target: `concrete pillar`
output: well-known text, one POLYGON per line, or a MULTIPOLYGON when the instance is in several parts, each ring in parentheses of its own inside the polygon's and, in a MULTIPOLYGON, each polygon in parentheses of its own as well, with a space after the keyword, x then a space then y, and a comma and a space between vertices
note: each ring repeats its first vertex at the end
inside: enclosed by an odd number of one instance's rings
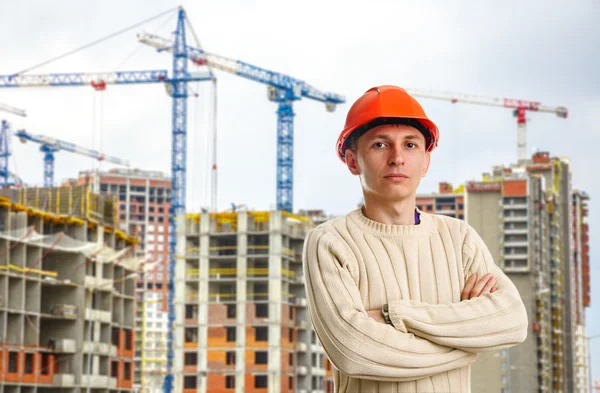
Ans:
POLYGON ((183 391, 183 359, 184 337, 185 309, 185 259, 186 249, 185 226, 186 215, 184 211, 176 216, 177 221, 175 239, 176 237, 176 243, 174 259, 175 259, 175 270, 174 285, 175 289, 174 300, 175 315, 174 326, 174 340, 173 345, 174 357, 173 361, 174 385, 174 392, 179 392, 183 391))
POLYGON ((279 393, 281 390, 281 342, 282 318, 281 314, 283 301, 287 299, 287 294, 282 294, 282 234, 283 218, 280 211, 271 211, 269 217, 269 315, 269 338, 268 373, 268 393, 279 393))
POLYGON ((236 375, 235 388, 236 393, 242 393, 246 391, 245 386, 245 365, 246 361, 245 357, 246 339, 246 315, 247 293, 247 280, 248 230, 248 216, 246 212, 239 212, 237 218, 237 269, 236 292, 236 375))
MULTIPOLYGON (((198 260, 199 278, 197 303, 198 307, 198 363, 197 367, 198 373, 198 393, 207 393, 207 359, 208 337, 208 314, 209 292, 209 265, 210 215, 207 213, 202 213, 199 222, 199 255, 198 260)), ((192 304, 191 299, 187 299, 188 303, 192 304)))

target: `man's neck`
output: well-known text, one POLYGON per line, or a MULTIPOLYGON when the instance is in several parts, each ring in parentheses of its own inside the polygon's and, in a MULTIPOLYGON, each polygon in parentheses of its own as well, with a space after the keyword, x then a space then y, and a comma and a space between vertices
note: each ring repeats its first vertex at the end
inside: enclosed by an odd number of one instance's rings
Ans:
POLYGON ((416 225, 415 218, 416 201, 412 199, 405 201, 400 201, 382 204, 372 200, 365 196, 365 201, 363 209, 363 214, 368 218, 379 223, 391 225, 416 225))

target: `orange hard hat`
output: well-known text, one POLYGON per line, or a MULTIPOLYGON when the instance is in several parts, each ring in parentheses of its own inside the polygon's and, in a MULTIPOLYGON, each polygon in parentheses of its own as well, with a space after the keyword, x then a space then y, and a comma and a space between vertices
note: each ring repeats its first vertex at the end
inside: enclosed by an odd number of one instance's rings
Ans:
POLYGON ((395 86, 385 85, 372 88, 365 92, 362 96, 357 99, 348 112, 344 128, 338 138, 336 147, 338 155, 343 162, 345 162, 346 141, 351 134, 359 128, 368 124, 377 119, 413 119, 419 122, 429 133, 428 144, 425 149, 430 152, 438 145, 439 137, 439 131, 437 127, 426 115, 420 104, 402 88, 395 86))

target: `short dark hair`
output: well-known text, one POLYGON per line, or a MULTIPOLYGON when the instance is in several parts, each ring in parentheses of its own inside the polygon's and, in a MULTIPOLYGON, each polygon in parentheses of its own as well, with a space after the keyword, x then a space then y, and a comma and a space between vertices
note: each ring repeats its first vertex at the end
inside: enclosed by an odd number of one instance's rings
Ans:
POLYGON ((383 125, 401 125, 410 126, 422 133, 426 141, 425 149, 427 149, 431 143, 431 136, 429 131, 422 123, 415 119, 411 118, 379 117, 355 129, 348 137, 345 142, 345 146, 344 150, 347 149, 355 150, 357 141, 360 137, 373 128, 383 125))

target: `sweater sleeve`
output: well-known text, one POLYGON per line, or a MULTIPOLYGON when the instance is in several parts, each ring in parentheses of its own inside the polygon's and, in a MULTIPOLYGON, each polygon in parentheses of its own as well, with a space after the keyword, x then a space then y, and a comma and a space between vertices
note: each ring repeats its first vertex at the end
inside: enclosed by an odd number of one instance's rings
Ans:
POLYGON ((411 332, 418 336, 439 344, 475 353, 511 347, 524 341, 527 335, 528 321, 526 310, 517 289, 513 283, 494 262, 489 250, 477 232, 469 226, 463 245, 463 263, 466 281, 471 274, 477 273, 478 277, 490 273, 497 278, 496 291, 492 293, 487 293, 473 299, 447 304, 431 304, 408 300, 393 301, 388 305, 392 321, 398 329, 411 332))
POLYGON ((304 246, 303 261, 309 312, 314 329, 331 362, 343 373, 352 377, 383 381, 412 381, 471 364, 475 361, 476 355, 430 342, 411 333, 401 332, 390 325, 384 324, 369 317, 362 302, 356 280, 352 274, 356 269, 356 258, 349 257, 343 244, 332 234, 318 227, 309 233, 304 246))

